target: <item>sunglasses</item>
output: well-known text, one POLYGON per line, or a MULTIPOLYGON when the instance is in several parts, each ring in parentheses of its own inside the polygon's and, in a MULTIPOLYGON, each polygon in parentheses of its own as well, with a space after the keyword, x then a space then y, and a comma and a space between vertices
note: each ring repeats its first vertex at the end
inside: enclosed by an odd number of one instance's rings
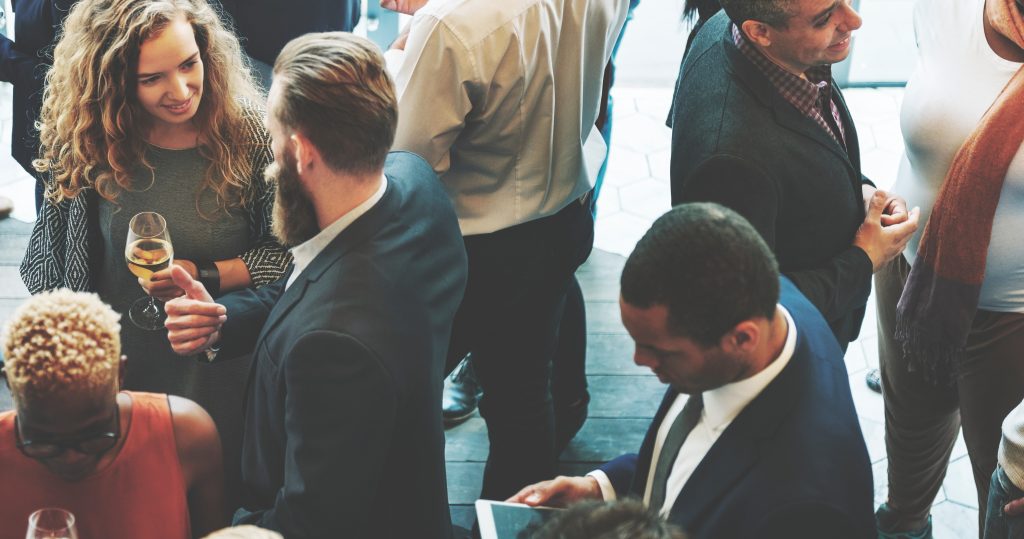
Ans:
POLYGON ((17 418, 15 418, 16 445, 25 456, 36 459, 48 459, 58 457, 68 450, 73 450, 79 453, 89 455, 99 455, 109 450, 117 444, 119 437, 119 420, 120 412, 115 412, 115 429, 111 432, 104 432, 81 437, 75 439, 63 441, 40 441, 24 439, 21 433, 17 418))

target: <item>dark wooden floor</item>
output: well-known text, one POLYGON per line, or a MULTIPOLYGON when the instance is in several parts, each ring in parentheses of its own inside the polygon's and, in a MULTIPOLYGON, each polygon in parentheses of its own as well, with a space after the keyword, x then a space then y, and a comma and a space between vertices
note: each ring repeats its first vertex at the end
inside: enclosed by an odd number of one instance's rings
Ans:
MULTIPOLYGON (((643 435, 662 395, 663 387, 650 372, 632 364, 632 342, 621 324, 617 305, 619 276, 624 260, 621 256, 595 250, 590 259, 577 273, 586 299, 588 330, 588 379, 592 398, 588 420, 577 437, 561 456, 561 472, 568 474, 586 473, 598 464, 625 452, 638 449, 643 435)), ((487 434, 483 419, 476 415, 465 423, 448 431, 446 453, 450 500, 453 520, 460 526, 469 527, 473 519, 472 505, 479 493, 481 477, 488 450, 487 434)), ((26 246, 31 225, 10 219, 0 220, 0 323, 6 320, 15 307, 28 295, 17 271, 26 246)), ((4 384, 0 389, 0 410, 10 409, 12 405, 4 384)))

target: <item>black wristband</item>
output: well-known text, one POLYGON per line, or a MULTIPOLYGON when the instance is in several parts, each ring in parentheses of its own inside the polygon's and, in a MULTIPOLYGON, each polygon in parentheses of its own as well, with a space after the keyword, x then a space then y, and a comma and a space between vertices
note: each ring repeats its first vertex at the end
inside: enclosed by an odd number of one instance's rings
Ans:
POLYGON ((211 297, 217 297, 220 293, 220 287, 221 283, 219 270, 215 263, 211 261, 194 261, 197 268, 198 279, 204 286, 211 297))

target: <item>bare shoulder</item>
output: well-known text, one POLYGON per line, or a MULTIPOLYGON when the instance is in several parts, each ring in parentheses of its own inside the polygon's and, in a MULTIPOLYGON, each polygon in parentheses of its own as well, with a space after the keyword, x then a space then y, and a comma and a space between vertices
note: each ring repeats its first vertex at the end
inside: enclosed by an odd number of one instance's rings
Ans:
POLYGON ((168 395, 168 401, 172 417, 172 421, 178 453, 183 465, 206 461, 212 458, 220 461, 221 446, 217 428, 209 414, 200 406, 189 399, 177 396, 168 395))

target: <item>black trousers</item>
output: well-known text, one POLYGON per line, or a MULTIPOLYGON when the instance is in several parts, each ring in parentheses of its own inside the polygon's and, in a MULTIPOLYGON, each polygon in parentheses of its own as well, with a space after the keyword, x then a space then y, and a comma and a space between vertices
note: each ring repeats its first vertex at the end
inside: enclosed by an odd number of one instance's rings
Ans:
POLYGON ((592 250, 594 222, 588 206, 575 200, 557 214, 488 234, 468 236, 464 239, 469 261, 469 276, 464 298, 455 319, 448 360, 449 372, 468 353, 472 353, 474 370, 483 390, 480 411, 487 424, 490 448, 483 481, 482 498, 503 500, 529 484, 554 477, 556 471, 555 432, 552 392, 552 360, 557 350, 563 315, 574 322, 576 331, 584 326, 583 302, 574 274, 592 250), (570 304, 573 312, 565 312, 569 290, 576 294, 570 304))

